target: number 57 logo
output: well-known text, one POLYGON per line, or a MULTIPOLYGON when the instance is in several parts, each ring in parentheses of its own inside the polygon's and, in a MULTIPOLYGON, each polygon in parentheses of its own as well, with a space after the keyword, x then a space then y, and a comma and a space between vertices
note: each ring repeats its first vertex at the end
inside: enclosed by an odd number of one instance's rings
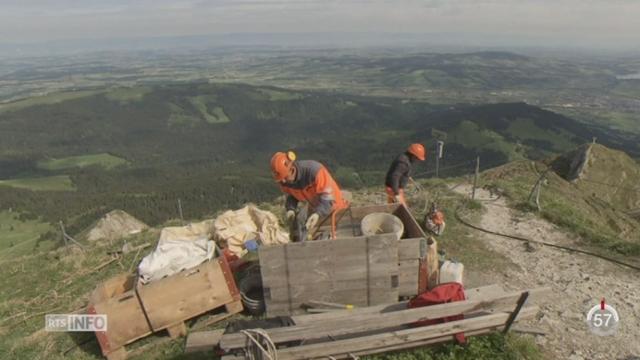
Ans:
POLYGON ((610 305, 603 302, 599 305, 594 306, 588 313, 586 321, 592 333, 601 336, 606 336, 613 335, 617 330, 620 320, 617 311, 610 305))

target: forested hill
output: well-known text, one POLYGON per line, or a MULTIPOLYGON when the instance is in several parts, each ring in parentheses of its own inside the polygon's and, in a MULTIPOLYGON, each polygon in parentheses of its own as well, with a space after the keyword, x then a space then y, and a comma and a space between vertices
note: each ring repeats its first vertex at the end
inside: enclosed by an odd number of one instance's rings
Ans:
MULTIPOLYGON (((314 158, 326 163, 344 185, 352 187, 364 184, 380 183, 390 159, 412 141, 424 142, 431 150, 435 139, 444 139, 446 152, 441 164, 445 174, 468 171, 476 154, 482 158, 483 168, 525 157, 539 157, 568 150, 597 136, 600 142, 638 154, 638 144, 624 142, 614 133, 599 128, 590 128, 569 118, 522 103, 498 104, 478 106, 456 105, 436 105, 399 99, 366 97, 314 92, 295 92, 276 88, 218 84, 185 84, 150 87, 123 88, 51 95, 0 106, 0 210, 10 208, 51 221, 66 219, 76 231, 107 210, 119 207, 152 224, 176 217, 176 199, 182 199, 187 217, 194 218, 249 201, 271 200, 278 192, 270 177, 268 161, 274 150, 295 149, 301 158, 314 158), (469 165, 457 167, 447 173, 446 169, 464 163, 469 165)), ((434 169, 431 157, 422 171, 434 169)))

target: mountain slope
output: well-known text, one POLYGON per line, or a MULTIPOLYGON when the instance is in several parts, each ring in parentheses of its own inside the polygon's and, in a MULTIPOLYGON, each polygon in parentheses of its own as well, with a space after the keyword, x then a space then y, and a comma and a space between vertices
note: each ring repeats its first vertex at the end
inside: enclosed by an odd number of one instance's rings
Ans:
MULTIPOLYGON (((583 146, 579 150, 548 160, 552 170, 546 173, 546 181, 542 187, 540 197, 541 215, 552 222, 563 227, 568 231, 580 236, 586 241, 584 245, 595 246, 604 251, 636 256, 640 255, 640 222, 628 214, 624 204, 635 203, 636 193, 626 188, 622 190, 614 188, 610 184, 620 184, 627 174, 636 174, 639 166, 625 154, 599 145, 592 145, 593 154, 587 157, 587 166, 584 170, 583 177, 605 175, 610 185, 605 186, 582 178, 570 182, 562 176, 567 176, 569 159, 574 159, 577 154, 584 154, 584 150, 591 146, 583 146), (609 161, 616 163, 616 167, 611 167, 609 161)), ((537 179, 546 169, 546 164, 521 161, 508 164, 487 171, 481 176, 486 186, 503 189, 511 200, 525 209, 531 209, 531 205, 526 202, 537 179)))
POLYGON ((598 144, 587 144, 572 152, 559 157, 553 161, 552 165, 560 175, 574 183, 582 192, 596 195, 602 200, 613 205, 622 210, 632 211, 630 210, 640 209, 640 164, 621 151, 611 149, 598 144))
MULTIPOLYGON (((0 114, 0 180, 19 179, 4 184, 24 183, 28 179, 48 179, 54 176, 70 179, 72 191, 38 193, 30 190, 0 185, 0 208, 13 208, 52 223, 64 220, 72 233, 85 227, 96 218, 113 209, 122 209, 152 226, 176 215, 177 200, 181 199, 186 217, 196 218, 248 202, 269 201, 279 194, 268 169, 268 161, 274 150, 295 149, 300 158, 315 158, 326 164, 344 186, 355 187, 379 184, 391 159, 411 142, 423 142, 432 150, 436 138, 445 140, 445 157, 440 161, 441 176, 471 172, 477 155, 481 157, 481 167, 487 168, 518 159, 543 157, 571 149, 596 135, 602 142, 637 150, 640 144, 622 144, 610 133, 588 127, 569 118, 523 103, 445 106, 392 98, 369 97, 240 85, 192 83, 188 84, 106 89, 82 97, 53 102, 40 101, 28 106, 15 106, 0 114), (50 159, 76 159, 80 156, 96 157, 106 153, 126 165, 107 168, 99 165, 56 168, 40 166, 50 159)), ((436 158, 432 155, 415 172, 433 171, 436 158)))

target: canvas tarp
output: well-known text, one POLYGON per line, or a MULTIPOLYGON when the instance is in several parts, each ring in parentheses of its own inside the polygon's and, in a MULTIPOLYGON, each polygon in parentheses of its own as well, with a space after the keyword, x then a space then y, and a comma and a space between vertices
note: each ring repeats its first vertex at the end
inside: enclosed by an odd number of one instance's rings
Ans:
POLYGON ((259 209, 254 205, 250 204, 236 211, 228 210, 216 218, 213 224, 213 232, 215 241, 225 242, 230 251, 240 257, 245 253, 244 246, 243 246, 246 241, 254 239, 259 241, 263 245, 284 244, 289 242, 289 234, 280 228, 277 217, 273 213, 259 209))
POLYGON ((178 227, 165 227, 161 232, 159 241, 155 250, 150 254, 143 258, 138 268, 139 275, 143 283, 148 283, 196 266, 207 260, 212 259, 215 253, 215 243, 210 240, 212 231, 212 219, 198 223, 193 223, 186 226, 178 227))

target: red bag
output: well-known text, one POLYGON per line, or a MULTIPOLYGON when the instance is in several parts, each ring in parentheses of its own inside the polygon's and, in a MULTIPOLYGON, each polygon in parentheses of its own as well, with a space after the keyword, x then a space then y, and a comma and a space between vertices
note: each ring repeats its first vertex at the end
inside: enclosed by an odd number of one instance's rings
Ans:
MULTIPOLYGON (((463 285, 456 282, 447 283, 441 284, 428 291, 418 295, 409 301, 408 308, 414 308, 447 303, 466 300, 463 285)), ((411 324, 414 326, 421 326, 438 324, 452 321, 461 320, 465 317, 461 314, 436 319, 420 321, 411 324)), ((463 333, 459 333, 455 335, 457 342, 462 344, 466 341, 463 333)))

